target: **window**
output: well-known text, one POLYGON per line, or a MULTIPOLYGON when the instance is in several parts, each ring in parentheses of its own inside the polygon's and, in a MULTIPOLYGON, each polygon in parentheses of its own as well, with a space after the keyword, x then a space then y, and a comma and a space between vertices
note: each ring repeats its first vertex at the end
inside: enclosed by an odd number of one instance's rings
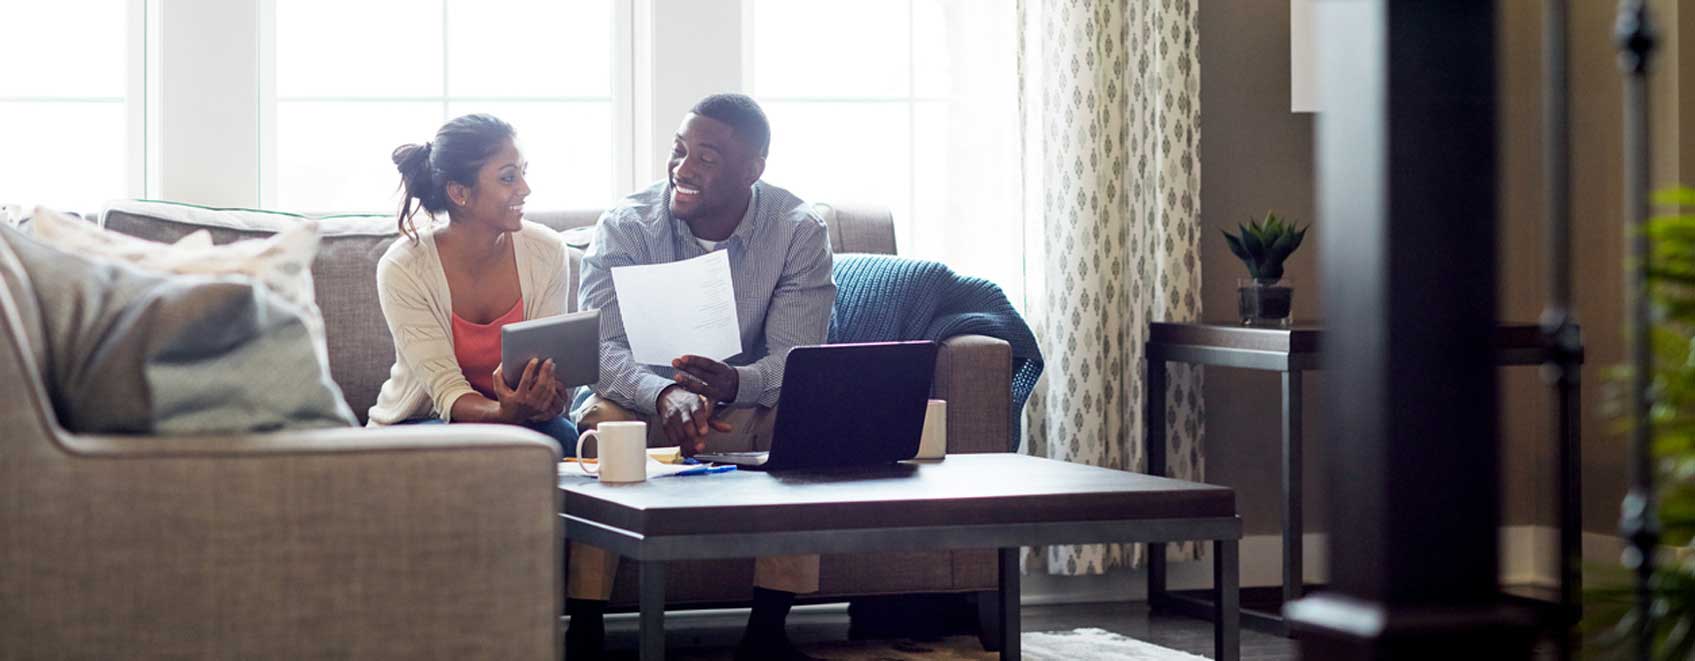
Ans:
POLYGON ((750 2, 745 77, 773 124, 773 140, 765 179, 811 201, 872 203, 892 208, 901 253, 942 261, 964 273, 989 278, 1004 287, 1014 302, 1021 300, 1022 247, 1015 5, 1011 0, 745 0, 750 2))
POLYGON ((901 254, 940 260, 964 273, 991 278, 1019 302, 1023 272, 1015 0, 255 0, 229 3, 152 0, 0 0, 0 24, 18 26, 4 39, 8 52, 33 62, 0 71, 0 203, 50 203, 90 211, 106 198, 148 196, 219 206, 256 206, 307 212, 394 211, 399 177, 389 158, 397 145, 427 141, 444 121, 461 114, 488 111, 514 124, 530 166, 531 209, 600 208, 662 174, 671 134, 684 109, 706 93, 740 89, 758 97, 772 119, 774 140, 766 179, 811 201, 879 204, 893 210, 901 254))
POLYGON ((97 211, 102 201, 141 194, 142 168, 141 38, 142 4, 139 0, 65 0, 52 2, 7 2, 0 6, 0 25, 10 26, 3 40, 9 64, 0 67, 0 182, 0 204, 40 204, 76 211, 97 211))
POLYGON ((510 122, 518 130, 520 147, 530 164, 531 208, 601 207, 616 197, 623 178, 614 176, 620 150, 627 150, 615 81, 619 3, 615 0, 358 0, 273 0, 275 48, 271 61, 273 103, 263 104, 261 169, 264 205, 302 211, 393 211, 397 206, 399 176, 389 157, 398 145, 428 141, 446 120, 468 113, 487 112, 510 122))

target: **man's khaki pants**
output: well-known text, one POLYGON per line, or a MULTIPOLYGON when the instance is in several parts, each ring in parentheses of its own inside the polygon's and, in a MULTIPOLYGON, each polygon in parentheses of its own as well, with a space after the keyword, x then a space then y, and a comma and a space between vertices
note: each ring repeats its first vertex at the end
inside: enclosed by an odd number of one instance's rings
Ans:
MULTIPOLYGON (((573 542, 569 544, 568 597, 575 599, 609 600, 620 560, 618 555, 588 544, 573 542)), ((756 559, 754 585, 763 588, 799 594, 817 592, 819 584, 819 555, 795 555, 764 557, 756 559)), ((738 408, 727 412, 721 418, 731 423, 735 430, 727 433, 711 432, 706 442, 709 449, 723 451, 768 450, 775 414, 773 408, 738 408)), ((657 420, 645 418, 597 395, 591 395, 572 415, 581 431, 593 429, 603 421, 643 421, 647 423, 650 447, 670 444, 657 420)), ((710 479, 702 479, 703 487, 710 484, 710 479)))

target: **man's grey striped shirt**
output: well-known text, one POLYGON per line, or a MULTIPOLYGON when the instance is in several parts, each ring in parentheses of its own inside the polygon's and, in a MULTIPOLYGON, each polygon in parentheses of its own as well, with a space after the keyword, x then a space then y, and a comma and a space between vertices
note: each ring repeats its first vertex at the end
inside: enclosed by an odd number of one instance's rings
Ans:
MULTIPOLYGON (((788 349, 826 341, 836 289, 832 273, 832 256, 826 226, 810 205, 785 190, 756 181, 748 210, 731 236, 714 247, 728 252, 743 351, 725 362, 738 368, 739 388, 734 404, 773 406, 778 401, 788 349)), ((601 373, 593 391, 632 411, 654 415, 659 391, 674 383, 670 366, 642 366, 633 360, 610 270, 621 266, 666 263, 701 256, 707 252, 683 221, 671 217, 668 206, 670 184, 661 181, 628 197, 601 216, 582 266, 578 309, 601 309, 601 373)))

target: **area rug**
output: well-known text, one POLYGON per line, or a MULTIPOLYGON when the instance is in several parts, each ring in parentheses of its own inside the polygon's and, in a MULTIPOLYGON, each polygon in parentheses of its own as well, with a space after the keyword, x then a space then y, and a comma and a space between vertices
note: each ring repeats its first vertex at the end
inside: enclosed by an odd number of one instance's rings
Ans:
MULTIPOLYGON (((1097 628, 1086 628, 1060 632, 1026 633, 1021 638, 1023 659, 1035 661, 1205 661, 1203 657, 1150 644, 1097 628)), ((829 661, 991 661, 999 658, 998 653, 984 651, 975 636, 955 636, 932 640, 841 641, 803 646, 807 654, 829 661)), ((731 650, 694 650, 684 649, 671 656, 688 661, 722 661, 732 658, 731 650)))

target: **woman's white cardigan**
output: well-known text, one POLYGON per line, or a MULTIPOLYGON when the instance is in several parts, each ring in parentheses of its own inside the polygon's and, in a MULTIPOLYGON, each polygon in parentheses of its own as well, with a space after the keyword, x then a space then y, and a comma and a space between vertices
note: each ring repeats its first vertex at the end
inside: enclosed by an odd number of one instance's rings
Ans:
MULTIPOLYGON (((370 426, 394 424, 412 418, 432 416, 451 422, 451 405, 464 394, 475 392, 463 375, 454 351, 451 328, 452 298, 432 231, 425 231, 417 242, 403 236, 395 241, 378 263, 377 277, 380 306, 395 345, 395 362, 367 418, 370 426)), ((527 221, 512 236, 525 320, 561 314, 568 310, 569 263, 566 246, 558 233, 542 225, 527 221)))

